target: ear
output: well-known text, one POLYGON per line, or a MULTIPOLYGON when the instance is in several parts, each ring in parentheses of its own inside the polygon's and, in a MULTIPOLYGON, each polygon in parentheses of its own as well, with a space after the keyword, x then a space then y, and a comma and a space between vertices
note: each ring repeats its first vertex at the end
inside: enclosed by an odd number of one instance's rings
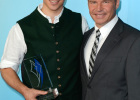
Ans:
POLYGON ((118 9, 119 8, 120 0, 116 0, 116 9, 118 9))

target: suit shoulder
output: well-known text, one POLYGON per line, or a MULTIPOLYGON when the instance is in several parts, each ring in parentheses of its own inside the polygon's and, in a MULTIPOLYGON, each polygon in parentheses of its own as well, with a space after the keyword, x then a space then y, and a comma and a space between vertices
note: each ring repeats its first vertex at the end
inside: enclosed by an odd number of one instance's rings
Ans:
POLYGON ((84 35, 87 35, 93 32, 94 31, 94 27, 84 33, 84 35))
POLYGON ((140 37, 140 31, 137 29, 125 23, 124 26, 125 31, 128 33, 132 36, 136 36, 140 37))

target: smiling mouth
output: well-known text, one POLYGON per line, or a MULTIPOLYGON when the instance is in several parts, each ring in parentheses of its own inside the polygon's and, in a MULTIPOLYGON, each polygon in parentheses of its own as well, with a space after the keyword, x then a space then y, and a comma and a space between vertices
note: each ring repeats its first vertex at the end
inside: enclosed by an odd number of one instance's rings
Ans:
POLYGON ((106 15, 104 14, 96 14, 94 15, 98 18, 102 18, 106 15))
POLYGON ((60 0, 48 0, 53 4, 57 4, 60 0))

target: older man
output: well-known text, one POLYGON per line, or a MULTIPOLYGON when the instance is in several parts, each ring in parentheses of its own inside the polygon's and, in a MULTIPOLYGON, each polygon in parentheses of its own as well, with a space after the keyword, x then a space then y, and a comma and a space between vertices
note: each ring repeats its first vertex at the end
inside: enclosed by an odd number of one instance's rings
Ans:
POLYGON ((84 38, 81 51, 81 75, 83 91, 82 93, 83 95, 83 100, 140 100, 140 94, 139 96, 140 90, 140 56, 139 58, 140 52, 140 31, 124 23, 121 19, 117 17, 116 12, 116 11, 119 6, 119 4, 120 0, 88 0, 89 11, 91 16, 95 22, 95 27, 90 30, 84 34, 84 38))

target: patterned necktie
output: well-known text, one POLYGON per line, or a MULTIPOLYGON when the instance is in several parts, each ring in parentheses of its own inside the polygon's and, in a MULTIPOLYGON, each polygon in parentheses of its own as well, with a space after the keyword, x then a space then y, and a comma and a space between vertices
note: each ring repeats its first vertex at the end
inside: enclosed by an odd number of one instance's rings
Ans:
POLYGON ((91 75, 94 65, 97 53, 97 50, 99 42, 99 38, 101 34, 99 30, 99 28, 96 32, 96 36, 93 47, 92 48, 92 49, 89 61, 89 78, 91 78, 91 75))

